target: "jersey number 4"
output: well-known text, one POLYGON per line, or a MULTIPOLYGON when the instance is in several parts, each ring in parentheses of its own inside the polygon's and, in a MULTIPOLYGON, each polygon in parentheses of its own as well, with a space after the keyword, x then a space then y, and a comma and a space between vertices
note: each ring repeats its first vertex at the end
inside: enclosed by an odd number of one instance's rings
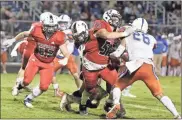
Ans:
POLYGON ((133 39, 136 40, 141 41, 142 39, 144 43, 148 45, 150 44, 150 40, 148 36, 149 35, 147 35, 143 33, 141 33, 135 32, 133 35, 133 39))

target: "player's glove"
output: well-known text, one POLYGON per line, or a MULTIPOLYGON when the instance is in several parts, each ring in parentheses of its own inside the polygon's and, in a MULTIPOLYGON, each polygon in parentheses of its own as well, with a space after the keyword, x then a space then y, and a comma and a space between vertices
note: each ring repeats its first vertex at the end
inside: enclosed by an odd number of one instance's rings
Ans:
POLYGON ((85 49, 85 45, 80 45, 78 49, 79 55, 82 59, 83 56, 83 53, 85 49))
POLYGON ((64 57, 66 58, 61 59, 57 62, 60 62, 58 63, 64 66, 67 64, 68 60, 68 58, 64 57))
POLYGON ((114 70, 114 69, 118 70, 120 66, 120 62, 119 58, 116 57, 112 55, 110 55, 108 61, 108 67, 110 70, 114 70))
POLYGON ((123 53, 125 51, 125 47, 123 45, 119 45, 117 49, 109 55, 112 55, 116 57, 120 57, 123 53))
POLYGON ((11 57, 16 57, 17 55, 17 51, 16 50, 12 50, 11 55, 10 53, 11 57))
POLYGON ((3 42, 3 46, 7 47, 7 48, 11 46, 16 40, 13 38, 14 39, 9 39, 3 42))

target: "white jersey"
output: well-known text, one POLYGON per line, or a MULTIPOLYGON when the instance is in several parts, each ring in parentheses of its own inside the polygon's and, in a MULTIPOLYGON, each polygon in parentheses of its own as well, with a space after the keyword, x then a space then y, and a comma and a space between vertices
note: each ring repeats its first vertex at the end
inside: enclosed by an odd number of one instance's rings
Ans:
POLYGON ((178 40, 174 40, 171 45, 170 52, 171 53, 169 53, 171 58, 178 59, 180 59, 181 43, 180 42, 182 41, 178 40))
POLYGON ((6 41, 6 38, 1 38, 1 54, 7 50, 7 47, 2 44, 6 41))
POLYGON ((144 59, 153 59, 153 48, 155 43, 156 45, 156 39, 152 36, 151 35, 140 32, 134 32, 133 34, 126 38, 126 48, 128 52, 129 56, 129 60, 144 59))
POLYGON ((152 36, 151 35, 140 32, 135 32, 129 36, 126 39, 125 37, 126 43, 126 49, 128 52, 129 57, 129 61, 127 63, 126 61, 126 66, 130 72, 131 73, 138 69, 143 63, 152 64, 153 66, 153 60, 152 62, 153 56, 153 50, 154 46, 156 43, 156 39, 152 36))
MULTIPOLYGON (((72 33, 70 29, 65 30, 63 31, 66 35, 66 43, 64 44, 67 44, 67 48, 69 53, 72 54, 74 50, 74 41, 72 37, 72 33)), ((58 56, 60 56, 64 57, 62 53, 59 51, 58 50, 58 54, 57 52, 58 56)))

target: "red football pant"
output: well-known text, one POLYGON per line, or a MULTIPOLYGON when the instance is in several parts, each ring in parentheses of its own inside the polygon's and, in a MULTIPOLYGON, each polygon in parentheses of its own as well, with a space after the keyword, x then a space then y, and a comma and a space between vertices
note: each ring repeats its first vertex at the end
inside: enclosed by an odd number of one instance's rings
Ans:
POLYGON ((86 91, 91 92, 91 93, 95 92, 94 90, 97 85, 98 78, 101 78, 111 85, 113 86, 116 81, 118 77, 117 71, 115 70, 111 70, 108 68, 107 68, 100 70, 95 71, 91 71, 85 70, 87 69, 83 67, 83 76, 84 78, 86 91))
POLYGON ((29 59, 29 61, 25 70, 24 79, 23 83, 24 83, 25 86, 29 85, 32 81, 37 72, 39 71, 40 75, 40 88, 42 91, 46 91, 48 88, 53 78, 54 68, 53 70, 53 65, 52 61, 51 63, 45 63, 38 60, 34 55, 33 53, 29 59))

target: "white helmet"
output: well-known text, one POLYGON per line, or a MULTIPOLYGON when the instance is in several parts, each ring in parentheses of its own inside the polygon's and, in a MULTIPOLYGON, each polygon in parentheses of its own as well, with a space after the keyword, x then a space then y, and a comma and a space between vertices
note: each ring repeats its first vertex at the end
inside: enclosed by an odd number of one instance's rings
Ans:
POLYGON ((41 14, 40 17, 40 22, 43 22, 46 18, 46 16, 50 15, 54 15, 50 12, 45 12, 41 14))
POLYGON ((173 33, 169 33, 168 36, 168 38, 173 38, 174 36, 174 34, 173 33))
POLYGON ((56 16, 52 14, 48 14, 45 16, 45 20, 43 20, 43 30, 48 33, 54 33, 58 28, 58 22, 56 16))
POLYGON ((77 21, 73 23, 71 27, 73 38, 75 40, 75 44, 76 43, 82 44, 88 40, 89 35, 88 28, 87 24, 83 21, 77 21))
POLYGON ((108 10, 103 14, 103 19, 111 25, 111 26, 116 27, 120 27, 121 23, 121 17, 120 13, 116 10, 112 9, 108 10))
POLYGON ((60 24, 58 26, 60 30, 64 30, 69 29, 69 28, 71 25, 72 20, 68 15, 64 14, 65 15, 61 15, 58 20, 58 24, 60 24))
POLYGON ((167 37, 168 36, 164 34, 160 37, 163 39, 166 39, 167 37))
POLYGON ((148 25, 147 21, 143 18, 139 18, 135 19, 132 23, 132 28, 133 26, 136 30, 137 31, 144 32, 142 33, 147 33, 148 31, 148 25))

